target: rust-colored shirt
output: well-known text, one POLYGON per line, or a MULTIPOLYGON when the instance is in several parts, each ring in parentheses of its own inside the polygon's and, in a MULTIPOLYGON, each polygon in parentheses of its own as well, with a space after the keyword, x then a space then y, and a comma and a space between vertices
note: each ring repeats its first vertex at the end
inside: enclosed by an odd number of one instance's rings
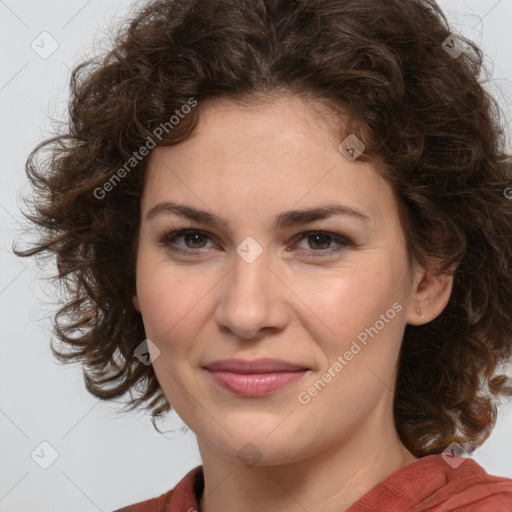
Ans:
MULTIPOLYGON (((471 458, 463 459, 461 465, 448 464, 440 453, 423 457, 391 474, 349 507, 346 512, 508 512, 512 512, 512 479, 490 475, 477 463, 471 458)), ((158 497, 122 508, 114 512, 201 512, 198 505, 204 489, 203 466, 198 466, 189 472, 173 489, 158 497)))

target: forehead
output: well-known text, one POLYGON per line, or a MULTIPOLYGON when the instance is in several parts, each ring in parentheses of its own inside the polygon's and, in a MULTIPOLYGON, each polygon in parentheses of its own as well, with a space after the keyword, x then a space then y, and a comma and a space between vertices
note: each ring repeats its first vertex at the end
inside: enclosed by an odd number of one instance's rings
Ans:
POLYGON ((284 210, 317 206, 321 204, 339 202, 366 211, 373 220, 395 207, 391 187, 377 172, 372 162, 349 161, 338 149, 340 131, 322 105, 314 105, 299 98, 292 96, 252 105, 245 105, 226 99, 205 102, 201 107, 198 128, 191 137, 177 145, 154 148, 148 163, 142 209, 147 211, 159 201, 179 200, 228 215, 238 215, 249 212, 263 218, 284 210))

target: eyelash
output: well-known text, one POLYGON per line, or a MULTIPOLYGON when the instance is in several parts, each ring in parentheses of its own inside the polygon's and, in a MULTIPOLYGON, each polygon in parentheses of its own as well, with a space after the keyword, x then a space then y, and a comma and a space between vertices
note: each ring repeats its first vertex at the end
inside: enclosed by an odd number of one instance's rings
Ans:
MULTIPOLYGON (((159 240, 158 245, 165 247, 174 252, 189 255, 197 254, 198 251, 201 251, 206 248, 194 249, 187 249, 179 248, 171 245, 174 240, 187 234, 199 234, 210 239, 209 233, 191 228, 185 228, 167 233, 159 240)), ((300 236, 297 242, 298 243, 310 236, 319 235, 330 237, 332 241, 337 242, 340 247, 336 249, 310 250, 314 253, 313 257, 326 257, 339 252, 354 245, 351 241, 337 234, 323 231, 307 231, 299 234, 300 236)), ((298 250, 301 251, 308 251, 306 250, 298 250)))

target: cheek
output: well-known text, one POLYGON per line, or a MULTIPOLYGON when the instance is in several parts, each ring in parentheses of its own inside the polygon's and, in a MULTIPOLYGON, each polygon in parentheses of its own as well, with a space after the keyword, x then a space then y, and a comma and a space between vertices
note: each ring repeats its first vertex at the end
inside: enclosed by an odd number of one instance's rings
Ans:
POLYGON ((319 410, 323 408, 343 423, 346 409, 363 416, 368 413, 385 390, 393 386, 393 375, 403 336, 404 322, 404 309, 399 282, 394 280, 391 272, 382 272, 376 266, 355 271, 328 281, 308 295, 308 303, 316 305, 314 309, 321 321, 317 317, 307 328, 323 354, 323 364, 319 372, 321 380, 324 376, 329 382, 315 403, 319 410), (332 404, 339 404, 341 408, 330 411, 332 404), (363 407, 360 396, 365 396, 367 402, 363 407))
MULTIPOLYGON (((386 313, 396 301, 400 300, 402 296, 402 291, 399 280, 393 274, 391 268, 386 266, 383 262, 385 258, 381 256, 380 265, 376 262, 372 265, 347 267, 338 269, 320 279, 316 279, 313 283, 309 280, 296 281, 297 296, 304 297, 304 304, 315 314, 309 316, 311 323, 307 328, 318 335, 318 339, 322 339, 327 346, 323 349, 336 350, 343 346, 364 329, 374 325, 380 319, 380 315, 386 313)), ((391 309, 388 317, 394 316, 395 310, 391 309)))
POLYGON ((198 330, 202 325, 198 315, 204 315, 205 297, 209 287, 206 287, 205 281, 178 275, 176 268, 172 269, 149 265, 138 273, 138 293, 146 336, 159 348, 158 356, 152 359, 154 371, 166 397, 182 418, 187 418, 190 414, 187 396, 180 383, 190 381, 192 369, 189 362, 198 360, 197 353, 194 357, 193 351, 198 349, 195 343, 198 337, 198 330))
POLYGON ((198 325, 194 319, 200 311, 202 303, 209 288, 204 279, 200 279, 189 276, 185 277, 174 268, 164 266, 152 265, 148 263, 148 265, 141 264, 137 274, 137 288, 141 311, 147 337, 166 350, 178 349, 180 343, 186 343, 193 334, 194 326, 198 325))

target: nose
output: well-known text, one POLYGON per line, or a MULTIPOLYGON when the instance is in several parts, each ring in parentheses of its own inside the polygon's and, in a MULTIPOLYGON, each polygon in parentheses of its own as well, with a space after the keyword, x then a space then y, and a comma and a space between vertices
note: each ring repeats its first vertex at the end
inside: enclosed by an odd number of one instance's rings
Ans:
POLYGON ((224 277, 223 282, 219 288, 219 297, 215 312, 215 320, 220 330, 224 332, 230 332, 235 336, 247 340, 252 340, 268 334, 273 331, 278 332, 284 329, 289 321, 290 305, 286 302, 291 292, 271 268, 264 252, 254 261, 250 263, 236 254, 232 270, 224 277))

